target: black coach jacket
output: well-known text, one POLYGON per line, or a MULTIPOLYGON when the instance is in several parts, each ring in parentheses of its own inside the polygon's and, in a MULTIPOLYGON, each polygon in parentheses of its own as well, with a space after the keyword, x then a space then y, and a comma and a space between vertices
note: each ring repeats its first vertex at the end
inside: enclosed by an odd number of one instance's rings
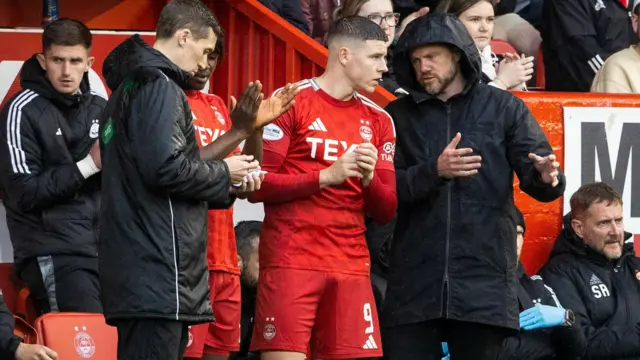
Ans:
POLYGON ((411 22, 397 44, 394 60, 398 83, 411 94, 392 103, 386 108, 394 120, 397 136, 395 159, 398 201, 398 219, 393 241, 387 291, 383 313, 383 327, 444 318, 518 329, 519 325, 516 285, 518 281, 516 247, 516 226, 509 212, 513 204, 513 172, 517 172, 521 189, 539 201, 552 201, 561 195, 565 186, 564 176, 560 175, 560 184, 554 188, 541 182, 539 173, 527 155, 532 152, 542 156, 551 154, 552 150, 542 130, 523 102, 509 92, 481 83, 481 65, 480 54, 463 24, 450 14, 430 14, 411 22), (410 51, 423 44, 447 44, 461 53, 461 70, 468 83, 463 92, 444 102, 427 94, 416 81, 410 58, 410 51), (459 148, 469 147, 482 157, 482 167, 474 177, 446 180, 437 175, 437 159, 457 132, 463 134, 459 148))
POLYGON ((201 161, 193 127, 191 111, 183 90, 187 88, 188 74, 180 69, 167 58, 144 42, 139 36, 134 36, 121 44, 108 55, 103 66, 103 73, 109 87, 114 91, 105 110, 100 136, 102 149, 104 198, 100 216, 101 225, 99 267, 104 311, 108 322, 112 323, 118 319, 143 318, 159 318, 195 323, 213 320, 209 296, 206 245, 208 201, 219 207, 229 207, 232 202, 229 196, 229 171, 224 161, 201 161))
POLYGON ((586 246, 573 230, 571 226, 571 213, 564 217, 564 228, 556 240, 550 259, 540 272, 546 283, 554 288, 562 305, 573 310, 576 315, 576 325, 580 327, 587 341, 584 359, 593 359, 612 360, 623 359, 627 360, 640 359, 640 260, 635 255, 631 234, 626 233, 623 254, 618 260, 610 261, 600 254, 586 246))
MULTIPOLYGON (((584 351, 586 343, 581 330, 576 323, 572 326, 559 326, 551 328, 536 329, 531 331, 521 330, 519 334, 505 339, 497 360, 573 360, 580 359, 584 351)), ((521 263, 519 267, 518 299, 521 312, 538 304, 557 307, 562 307, 553 289, 544 283, 543 278, 538 275, 529 277, 525 272, 521 263)))
POLYGON ((27 260, 40 256, 67 255, 97 257, 98 225, 98 213, 100 205, 100 175, 96 174, 85 179, 76 163, 87 157, 93 144, 98 140, 99 120, 106 104, 106 100, 90 91, 89 81, 86 72, 80 86, 80 93, 75 95, 64 95, 58 92, 47 79, 35 55, 24 63, 20 76, 22 90, 6 103, 0 114, 0 181, 3 189, 7 223, 14 251, 14 259, 18 274, 27 260))
POLYGON ((545 69, 546 84, 545 91, 574 91, 589 92, 595 76, 609 56, 638 42, 638 37, 633 30, 629 10, 623 6, 619 0, 550 0, 543 3, 542 47, 545 69))

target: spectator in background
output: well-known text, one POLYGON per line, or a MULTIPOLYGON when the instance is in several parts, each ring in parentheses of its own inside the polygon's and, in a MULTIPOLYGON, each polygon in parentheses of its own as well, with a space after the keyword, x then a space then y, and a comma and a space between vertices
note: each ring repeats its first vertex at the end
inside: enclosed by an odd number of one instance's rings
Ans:
POLYGON ((253 352, 249 351, 253 330, 259 272, 259 251, 260 235, 262 231, 262 222, 258 221, 241 221, 235 227, 235 235, 238 257, 238 264, 241 271, 242 310, 240 351, 230 357, 230 360, 258 360, 260 356, 259 352, 253 352))
MULTIPOLYGON (((607 60, 595 77, 591 89, 592 92, 611 93, 623 93, 640 94, 640 44, 636 43, 628 48, 620 51, 614 54, 607 60)), ((639 24, 640 10, 640 0, 635 0, 633 4, 632 21, 633 28, 636 33, 640 42, 640 28, 639 24)))
POLYGON ((48 25, 42 35, 42 53, 35 55, 25 62, 21 71, 22 90, 7 103, 0 114, 3 124, 0 129, 0 181, 4 190, 7 222, 14 251, 15 271, 31 291, 31 296, 38 314, 61 311, 102 313, 98 275, 98 214, 100 206, 100 175, 101 161, 98 140, 99 124, 106 101, 92 92, 89 85, 88 72, 94 60, 90 55, 92 37, 88 28, 79 21, 62 18, 48 25))
MULTIPOLYGON (((575 324, 575 315, 571 309, 563 309, 553 289, 545 284, 541 276, 535 275, 530 277, 526 274, 522 263, 518 262, 519 281, 517 285, 518 300, 520 308, 520 321, 521 331, 516 335, 505 340, 497 360, 542 360, 565 359, 580 359, 584 350, 585 340, 580 328, 575 324)), ((520 261, 526 228, 523 215, 518 208, 514 206, 511 212, 511 216, 516 225, 517 237, 517 257, 520 261)))
POLYGON ((302 8, 301 0, 258 0, 265 6, 291 24, 306 34, 311 35, 307 21, 305 18, 302 8))
POLYGON ((400 13, 393 13, 393 4, 391 0, 342 0, 343 2, 333 15, 336 20, 350 16, 360 16, 365 17, 377 24, 382 28, 387 36, 387 47, 388 51, 386 56, 388 71, 383 74, 381 85, 388 91, 397 96, 403 96, 409 94, 397 85, 392 65, 393 45, 398 37, 400 36, 408 24, 416 18, 425 15, 429 12, 429 8, 422 8, 412 13, 404 19, 402 23, 399 23, 400 13))
POLYGON ((561 303, 575 312, 576 318, 576 326, 582 331, 586 339, 584 359, 602 359, 615 360, 640 358, 640 259, 636 257, 632 235, 624 231, 624 220, 622 199, 619 193, 607 184, 599 182, 582 185, 571 197, 570 202, 571 212, 564 217, 564 227, 556 240, 548 262, 540 272, 546 283, 554 288, 561 303))
POLYGON ((490 44, 494 27, 494 11, 493 2, 489 0, 442 0, 437 11, 455 15, 466 27, 481 55, 483 76, 482 81, 496 87, 506 90, 526 90, 526 82, 532 78, 534 57, 521 57, 517 54, 508 54, 501 60, 493 53, 490 44))
POLYGON ((324 43, 325 37, 332 22, 335 10, 340 4, 341 0, 301 0, 301 7, 309 29, 309 34, 313 39, 322 44, 324 43))
POLYGON ((20 338, 14 335, 14 329, 15 321, 14 317, 7 308, 2 295, 2 291, 0 291, 0 358, 4 360, 58 360, 56 352, 42 345, 38 345, 24 344, 20 338))
POLYGON ((392 246, 386 297, 382 314, 385 358, 391 360, 440 360, 442 339, 448 341, 452 360, 495 359, 505 338, 518 329, 516 228, 508 221, 508 211, 513 205, 513 181, 514 170, 520 181, 520 188, 538 201, 549 202, 561 196, 566 184, 550 145, 539 125, 522 100, 510 93, 480 82, 482 76, 480 54, 466 28, 453 14, 434 13, 415 20, 409 25, 396 46, 394 60, 398 80, 411 94, 389 104, 387 110, 394 120, 398 138, 395 154, 398 202, 398 219, 392 246))
POLYGON ((534 57, 537 55, 541 41, 541 37, 539 31, 528 22, 515 12, 518 0, 496 0, 496 7, 495 28, 493 34, 494 39, 506 41, 510 44, 521 54, 534 57))
POLYGON ((634 31, 627 7, 621 2, 625 0, 547 0, 543 6, 542 47, 545 66, 546 91, 560 91, 589 92, 595 76, 600 71, 605 61, 613 54, 638 42, 638 38, 634 31))
MULTIPOLYGON (((251 156, 239 155, 217 161, 211 152, 198 150, 192 112, 184 91, 189 89, 188 77, 207 66, 207 55, 214 51, 218 35, 223 32, 211 11, 198 0, 172 0, 162 9, 156 31, 156 40, 153 48, 136 34, 117 46, 106 58, 103 67, 103 75, 113 92, 104 114, 107 121, 101 129, 101 143, 105 169, 103 183, 105 194, 101 208, 100 259, 102 294, 107 324, 118 327, 118 360, 182 360, 188 339, 188 325, 213 321, 210 297, 206 256, 207 208, 225 209, 231 205, 238 190, 231 184, 236 184, 260 166, 251 156)), ((254 98, 260 98, 262 94, 254 93, 254 98)))

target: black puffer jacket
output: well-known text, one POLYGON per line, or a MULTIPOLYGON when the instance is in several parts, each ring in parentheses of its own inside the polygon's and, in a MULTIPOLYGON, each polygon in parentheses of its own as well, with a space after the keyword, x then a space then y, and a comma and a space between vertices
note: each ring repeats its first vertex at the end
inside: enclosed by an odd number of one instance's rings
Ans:
POLYGON ((88 156, 91 146, 98 140, 99 120, 107 101, 90 91, 88 76, 83 77, 78 95, 63 95, 52 87, 35 56, 25 62, 21 70, 21 91, 6 104, 0 113, 0 180, 2 184, 8 226, 14 250, 14 258, 18 272, 25 261, 33 257, 64 254, 97 258, 98 222, 98 210, 100 206, 100 175, 94 175, 85 180, 76 163, 88 156))
POLYGON ((415 20, 406 29, 396 46, 394 66, 398 83, 411 94, 391 103, 387 108, 394 120, 398 139, 395 156, 398 200, 398 219, 393 242, 387 292, 383 314, 383 325, 389 326, 445 318, 519 329, 517 287, 516 227, 509 212, 513 205, 513 171, 518 174, 521 189, 539 201, 552 201, 562 194, 565 186, 564 175, 560 175, 560 184, 554 188, 543 183, 528 154, 549 155, 552 150, 542 130, 523 102, 510 93, 479 82, 481 75, 481 65, 479 52, 463 24, 454 15, 434 13, 415 20), (460 52, 461 70, 467 84, 463 92, 444 102, 426 93, 417 82, 410 59, 410 52, 418 46, 435 43, 448 45, 460 52), (476 176, 447 181, 437 175, 437 158, 458 131, 463 135, 459 148, 469 147, 482 157, 482 167, 476 176))
POLYGON ((110 53, 104 64, 103 73, 108 85, 114 92, 106 107, 100 134, 103 159, 103 185, 106 196, 102 204, 100 219, 101 223, 99 264, 104 310, 108 323, 124 318, 161 318, 195 323, 213 320, 209 298, 208 275, 206 262, 207 202, 223 207, 230 207, 228 168, 223 161, 206 162, 200 160, 190 108, 183 91, 187 86, 188 74, 180 69, 167 58, 144 42, 140 37, 134 36, 121 44, 110 53))
POLYGON ((576 315, 577 326, 581 328, 587 341, 584 359, 595 359, 608 360, 623 359, 627 360, 640 359, 640 259, 634 254, 632 235, 626 232, 623 254, 618 260, 610 261, 599 253, 586 246, 573 230, 571 226, 571 213, 564 217, 564 228, 556 240, 550 259, 540 272, 546 283, 554 288, 562 305, 573 310, 576 315))

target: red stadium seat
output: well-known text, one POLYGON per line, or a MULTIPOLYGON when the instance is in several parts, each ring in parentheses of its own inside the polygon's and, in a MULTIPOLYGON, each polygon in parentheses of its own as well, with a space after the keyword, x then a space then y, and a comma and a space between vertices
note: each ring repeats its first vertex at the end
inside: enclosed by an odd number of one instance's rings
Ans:
POLYGON ((29 344, 38 344, 38 336, 36 330, 31 326, 23 319, 17 316, 15 316, 14 336, 15 335, 22 339, 24 343, 29 344))
POLYGON ((106 325, 103 314, 71 313, 49 313, 38 318, 35 323, 35 327, 39 336, 39 344, 47 346, 57 352, 59 359, 70 360, 75 359, 79 360, 91 358, 93 360, 117 360, 117 342, 118 338, 116 328, 106 325))
POLYGON ((14 314, 24 319, 29 324, 34 324, 37 317, 36 311, 30 298, 30 291, 27 287, 23 287, 19 292, 17 297, 15 309, 14 314))
POLYGON ((505 41, 501 40, 491 40, 490 44, 492 52, 498 55, 500 54, 509 53, 517 54, 518 53, 516 49, 509 43, 505 41))

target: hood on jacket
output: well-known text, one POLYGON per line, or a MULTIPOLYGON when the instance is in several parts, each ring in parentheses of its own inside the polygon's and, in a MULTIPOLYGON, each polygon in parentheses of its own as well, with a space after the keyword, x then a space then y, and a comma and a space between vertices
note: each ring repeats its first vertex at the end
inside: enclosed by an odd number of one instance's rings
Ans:
MULTIPOLYGON (((571 211, 563 217, 563 228, 555 242, 551 253, 550 258, 563 254, 570 253, 588 257, 596 262, 605 263, 609 262, 609 260, 601 254, 587 246, 582 239, 576 234, 571 225, 571 211)), ((633 236, 631 233, 625 231, 624 233, 623 256, 630 254, 634 254, 634 246, 633 242, 625 242, 633 236)))
POLYGON ((21 70, 20 81, 22 88, 31 90, 43 97, 48 99, 59 107, 70 107, 79 102, 82 96, 88 96, 90 89, 88 72, 85 72, 80 84, 80 94, 69 95, 58 92, 46 77, 46 71, 40 65, 37 59, 37 54, 35 54, 24 63, 21 70))
POLYGON ((102 72, 109 88, 114 92, 128 75, 140 68, 146 67, 158 69, 184 89, 188 89, 187 81, 189 77, 188 73, 182 70, 164 55, 145 42, 140 36, 136 34, 119 45, 107 56, 103 64, 102 72))
POLYGON ((433 44, 443 44, 451 46, 460 51, 461 57, 460 62, 462 74, 467 81, 467 90, 471 84, 479 82, 482 77, 482 64, 479 51, 464 25, 453 14, 435 13, 430 13, 415 20, 410 23, 400 37, 394 49, 393 60, 393 67, 398 84, 412 95, 416 101, 432 97, 423 90, 423 88, 416 79, 410 57, 412 51, 421 46, 433 44))

